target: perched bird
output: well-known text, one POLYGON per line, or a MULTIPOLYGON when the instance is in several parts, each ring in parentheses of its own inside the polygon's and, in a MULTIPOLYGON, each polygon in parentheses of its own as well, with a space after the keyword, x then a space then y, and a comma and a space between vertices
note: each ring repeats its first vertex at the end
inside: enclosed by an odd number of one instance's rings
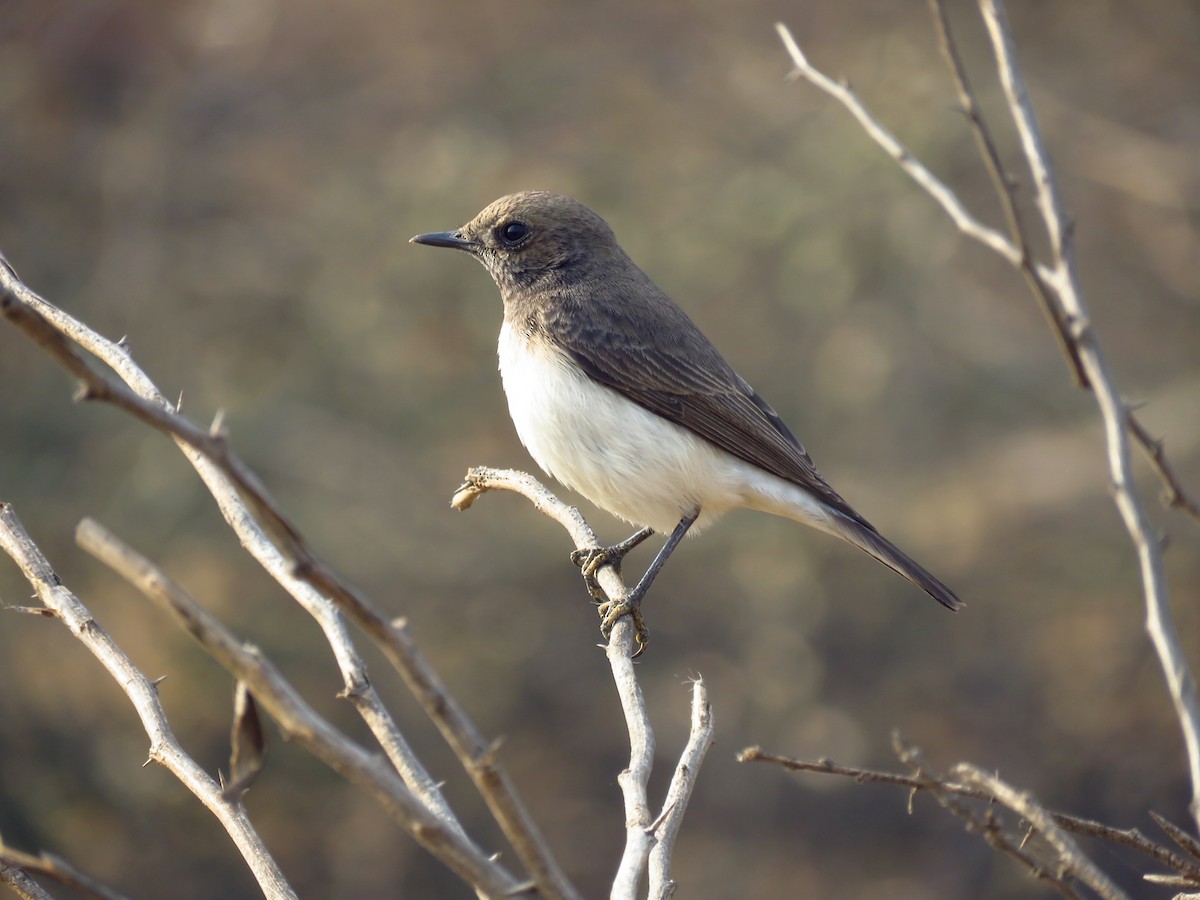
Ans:
POLYGON ((636 612, 648 586, 689 528, 697 532, 731 509, 745 507, 793 519, 846 540, 892 569, 953 611, 962 605, 953 592, 884 537, 821 478, 807 452, 776 413, 728 363, 682 309, 666 296, 620 247, 609 225, 588 207, 570 197, 530 190, 499 198, 457 231, 417 234, 410 242, 465 251, 484 265, 500 289, 505 311, 499 341, 499 366, 511 416, 521 441, 544 471, 614 515, 643 528, 627 541, 590 559, 592 566, 614 561, 655 530, 670 537, 625 602, 608 611, 607 625, 624 613, 636 612))

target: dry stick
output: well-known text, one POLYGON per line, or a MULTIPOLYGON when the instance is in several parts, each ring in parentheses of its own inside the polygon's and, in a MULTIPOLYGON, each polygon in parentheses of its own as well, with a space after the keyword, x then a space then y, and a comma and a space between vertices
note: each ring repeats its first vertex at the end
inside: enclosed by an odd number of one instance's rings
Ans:
MULTIPOLYGON (((1136 828, 1120 829, 1092 820, 1057 811, 1048 812, 1060 827, 1073 833, 1096 838, 1133 849, 1176 871, 1183 880, 1184 886, 1200 887, 1200 865, 1148 839, 1136 828)), ((748 747, 737 754, 738 762, 762 762, 778 765, 790 771, 833 775, 853 779, 859 783, 884 783, 906 788, 914 792, 926 789, 926 780, 900 773, 866 769, 838 764, 829 759, 803 760, 767 753, 756 747, 748 747)), ((960 796, 989 802, 995 799, 989 791, 946 780, 939 785, 943 791, 960 796)))
MULTIPOLYGON (((1077 900, 1079 895, 1066 879, 1066 875, 1078 875, 1082 866, 1091 866, 1090 861, 1075 849, 1059 855, 1059 865, 1051 872, 1031 854, 1025 852, 1026 838, 1016 842, 1006 833, 1002 820, 990 806, 981 811, 961 802, 951 793, 942 789, 946 779, 927 764, 920 749, 907 743, 896 732, 893 736, 893 746, 900 759, 914 768, 914 776, 941 806, 968 823, 968 830, 979 833, 987 843, 1025 866, 1034 877, 1052 886, 1065 896, 1077 900)), ((1106 900, 1129 900, 1122 894, 1106 895, 1106 900)))
MULTIPOLYGON (((995 252, 1026 275, 1027 280, 1038 285, 1035 294, 1042 302, 1041 287, 1051 292, 1046 299, 1053 301, 1057 293, 1053 270, 1028 258, 1028 251, 1019 247, 998 231, 982 223, 965 208, 955 193, 907 150, 892 133, 879 122, 846 83, 836 81, 811 65, 787 27, 777 22, 776 27, 794 66, 793 77, 802 77, 839 101, 861 125, 867 133, 900 167, 905 173, 938 203, 961 231, 995 252)), ((1151 437, 1128 410, 1129 426, 1166 488, 1166 502, 1200 521, 1200 502, 1188 495, 1163 453, 1162 442, 1151 437)), ((1071 349, 1066 350, 1076 382, 1086 384, 1087 373, 1082 370, 1076 338, 1071 332, 1069 311, 1060 303, 1052 302, 1046 313, 1060 342, 1065 329, 1071 349)), ((1011 186, 1006 178, 997 185, 1006 194, 1011 186)))
POLYGON ((1055 849, 1061 859, 1069 862, 1076 876, 1094 889, 1107 900, 1121 900, 1128 896, 1082 853, 1075 843, 1055 821, 1052 815, 1039 804, 1029 792, 1018 791, 1000 779, 969 763, 961 763, 952 768, 952 774, 967 785, 979 788, 990 794, 999 802, 1020 815, 1055 849))
POLYGON ((229 451, 221 430, 204 431, 179 414, 131 358, 123 340, 115 344, 49 303, 21 283, 12 269, 0 258, 0 302, 4 315, 82 382, 83 396, 104 399, 171 437, 210 490, 222 514, 247 551, 316 620, 331 647, 344 683, 342 694, 353 704, 408 785, 447 826, 462 829, 441 794, 440 788, 411 750, 367 677, 365 664, 352 643, 341 614, 317 589, 295 575, 293 563, 272 542, 246 506, 251 505, 284 546, 302 540, 293 527, 277 513, 254 474, 229 451), (95 372, 70 346, 69 339, 106 363, 126 384, 95 372))
MULTIPOLYGON (((835 81, 811 65, 787 27, 777 22, 776 29, 795 67, 792 77, 802 77, 838 100, 876 142, 901 168, 911 178, 938 202, 960 230, 987 246, 1014 265, 1021 265, 1021 252, 1000 232, 982 223, 967 210, 952 190, 916 159, 907 148, 870 113, 848 84, 835 81)), ((1050 271, 1039 265, 1035 268, 1041 277, 1048 278, 1050 271)))
POLYGON ((21 867, 6 862, 0 857, 0 882, 8 884, 21 900, 53 900, 52 896, 48 893, 21 867))
MULTIPOLYGON (((1005 172, 998 150, 969 83, 949 22, 943 0, 929 0, 938 34, 939 45, 953 77, 962 110, 969 120, 987 170, 1003 206, 1010 237, 1022 257, 1018 267, 1051 325, 1056 338, 1067 357, 1076 385, 1090 389, 1077 346, 1071 335, 1067 314, 1032 262, 1028 235, 1017 204, 1015 181, 1005 172)), ((1200 522, 1200 503, 1188 495, 1165 454, 1163 441, 1152 437, 1138 421, 1132 409, 1127 409, 1127 425, 1164 486, 1163 505, 1178 508, 1200 522)))
MULTIPOLYGON (((670 838, 658 861, 658 873, 669 883, 669 852, 695 782, 696 772, 711 741, 712 718, 698 715, 697 702, 707 709, 706 693, 694 694, 692 735, 680 764, 687 767, 687 776, 674 779, 663 814, 652 821, 648 800, 647 787, 654 755, 654 737, 641 688, 636 678, 633 655, 635 629, 630 617, 623 617, 615 624, 605 648, 630 736, 630 764, 618 777, 624 801, 626 820, 626 843, 610 893, 611 898, 635 898, 644 871, 658 842, 656 831, 671 828, 670 838)), ((568 506, 528 473, 481 467, 469 469, 464 484, 457 490, 451 502, 454 509, 467 510, 479 495, 491 490, 507 490, 526 497, 536 509, 563 526, 579 551, 599 548, 596 536, 576 508, 568 506)), ((620 602, 627 590, 618 572, 609 564, 599 568, 595 576, 609 598, 620 602)))
POLYGON ((1005 171, 997 149, 967 78, 942 0, 929 0, 939 39, 939 46, 952 73, 962 110, 970 122, 983 160, 1001 201, 1010 237, 1019 254, 1018 267, 1051 325, 1053 333, 1068 361, 1077 386, 1087 388, 1088 382, 1076 346, 1071 338, 1068 324, 1062 311, 1035 267, 1026 232, 1017 202, 1014 182, 1005 171))
POLYGON ((1050 238, 1055 263, 1053 277, 1048 281, 1056 292, 1072 327, 1072 335, 1103 419, 1109 467, 1115 495, 1115 501, 1139 559, 1146 610, 1146 628, 1157 653, 1184 737, 1192 792, 1190 808, 1194 822, 1200 827, 1200 703, 1194 679, 1173 626, 1160 542, 1143 507, 1136 485, 1128 438, 1129 410, 1115 387, 1080 287, 1069 226, 1046 148, 1015 58, 1015 47, 1001 0, 981 0, 981 8, 997 61, 1003 87, 1028 162, 1033 173, 1038 204, 1050 238))
POLYGON ((296 742, 350 781, 367 789, 398 823, 405 827, 419 843, 473 886, 492 896, 505 896, 518 888, 516 880, 457 830, 446 825, 407 789, 393 768, 376 755, 368 753, 318 714, 259 649, 244 644, 157 567, 98 523, 85 518, 76 531, 77 543, 147 596, 200 644, 216 661, 249 687, 251 694, 278 724, 286 739, 296 742))
POLYGON ((150 739, 149 759, 161 764, 185 785, 219 820, 243 856, 266 896, 274 898, 296 898, 277 864, 255 831, 242 804, 225 799, 220 785, 203 770, 183 749, 174 736, 158 697, 155 685, 141 673, 111 637, 93 618, 85 606, 63 585, 44 556, 25 531, 10 504, 0 501, 0 546, 16 562, 44 605, 53 612, 101 663, 131 701, 150 739))
POLYGON ((701 765, 708 750, 714 742, 715 722, 704 681, 698 677, 693 682, 690 735, 674 774, 660 814, 653 828, 658 841, 650 853, 649 864, 649 900, 664 900, 675 893, 676 884, 671 877, 671 858, 676 838, 701 765))
POLYGON ((85 894, 105 900, 128 900, 125 896, 79 870, 58 856, 44 852, 36 856, 7 847, 0 839, 0 871, 6 866, 22 870, 25 874, 35 873, 58 882, 85 894))
MULTIPOLYGON (((984 16, 994 44, 1004 86, 1037 187, 1038 200, 1050 237, 1056 266, 1033 263, 1032 270, 1054 295, 1103 418, 1109 464, 1118 508, 1137 550, 1147 611, 1147 628, 1161 663, 1184 736, 1193 797, 1191 804, 1192 817, 1200 824, 1200 707, 1195 684, 1172 626, 1160 547, 1136 493, 1126 429, 1131 416, 1112 382, 1078 286, 1066 222, 1043 143, 1015 62, 1011 39, 1002 11, 997 4, 983 0, 984 16)), ((941 206, 963 232, 984 244, 1019 268, 1022 264, 1022 252, 1000 233, 983 225, 968 212, 951 190, 918 161, 874 118, 852 91, 811 66, 785 25, 776 25, 797 73, 841 102, 871 136, 941 206)), ((1167 483, 1173 493, 1182 493, 1173 477, 1167 483)))
MULTIPOLYGON (((629 765, 617 778, 622 793, 625 811, 626 843, 610 893, 614 900, 635 897, 654 841, 647 829, 651 822, 647 791, 654 753, 654 736, 642 691, 636 677, 633 660, 634 630, 632 617, 620 618, 613 628, 605 649, 625 718, 631 746, 629 765)), ((465 481, 452 498, 451 505, 460 511, 469 508, 478 496, 490 490, 505 490, 521 494, 540 512, 562 525, 579 551, 599 548, 596 536, 577 509, 564 503, 536 479, 525 472, 479 467, 469 470, 465 481)), ((625 596, 626 586, 611 564, 597 570, 596 578, 609 598, 620 601, 625 596)))
MULTIPOLYGON (((103 399, 175 439, 216 498, 226 519, 242 539, 243 545, 324 627, 331 619, 320 596, 325 594, 347 613, 378 645, 455 752, 544 898, 576 896, 502 768, 495 761, 494 746, 486 743, 414 645, 402 621, 388 622, 364 596, 319 560, 297 530, 276 507, 251 471, 229 450, 221 434, 205 432, 174 411, 123 348, 104 339, 30 291, 0 259, 0 308, 6 316, 84 384, 84 399, 103 399), (147 400, 87 365, 70 347, 60 330, 101 358, 154 402, 147 400), (284 548, 286 558, 265 536, 254 515, 284 548)), ((384 746, 406 780, 418 775, 410 785, 448 825, 455 822, 438 789, 393 726, 384 746), (399 748, 411 754, 398 761, 392 754, 399 748)), ((335 652, 354 656, 356 664, 339 656, 339 665, 350 664, 355 680, 345 690, 352 700, 377 698, 348 639, 334 645, 335 652)), ((381 703, 374 711, 392 723, 381 703)), ((367 720, 374 729, 377 718, 367 720)))

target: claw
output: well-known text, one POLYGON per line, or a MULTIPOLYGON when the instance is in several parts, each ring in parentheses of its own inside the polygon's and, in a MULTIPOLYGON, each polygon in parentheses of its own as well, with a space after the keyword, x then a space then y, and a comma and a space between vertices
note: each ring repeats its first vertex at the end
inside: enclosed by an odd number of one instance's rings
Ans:
POLYGON ((638 646, 632 658, 637 658, 644 652, 649 640, 648 630, 640 610, 640 603, 631 603, 627 600, 619 601, 608 600, 600 604, 597 611, 601 619, 601 633, 606 641, 610 639, 612 630, 618 620, 628 614, 631 618, 635 629, 635 639, 638 646))
POLYGON ((619 559, 614 562, 609 559, 609 551, 604 548, 590 548, 583 550, 572 551, 570 558, 572 563, 580 568, 587 590, 594 601, 598 603, 604 603, 607 598, 596 577, 598 570, 605 565, 614 564, 617 568, 619 573, 619 559))

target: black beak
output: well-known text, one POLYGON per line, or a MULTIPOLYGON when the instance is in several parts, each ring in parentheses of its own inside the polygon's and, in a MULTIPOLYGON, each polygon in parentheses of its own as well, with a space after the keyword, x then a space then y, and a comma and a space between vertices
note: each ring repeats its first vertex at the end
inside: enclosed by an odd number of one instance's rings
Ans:
POLYGON ((438 247, 445 247, 472 252, 477 248, 478 244, 462 237, 461 232, 440 232, 421 234, 412 237, 409 242, 438 247))

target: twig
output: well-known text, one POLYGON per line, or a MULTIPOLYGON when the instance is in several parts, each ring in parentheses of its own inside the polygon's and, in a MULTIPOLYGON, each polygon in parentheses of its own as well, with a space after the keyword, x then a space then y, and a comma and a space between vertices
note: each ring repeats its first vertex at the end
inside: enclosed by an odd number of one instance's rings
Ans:
MULTIPOLYGON (((605 648, 630 737, 630 763, 618 777, 625 808, 626 843, 611 890, 611 898, 635 898, 654 840, 647 828, 652 821, 646 791, 654 756, 654 736, 642 691, 636 677, 633 658, 634 628, 631 617, 623 617, 615 624, 605 648)), ((504 490, 521 494, 538 510, 563 526, 579 551, 599 548, 596 536, 577 509, 564 503, 528 473, 482 467, 469 469, 465 482, 456 492, 451 502, 456 509, 465 510, 483 493, 492 490, 504 490)), ((625 596, 626 587, 614 567, 607 565, 597 570, 596 577, 607 595, 617 601, 625 596)))
MULTIPOLYGON (((626 840, 610 893, 612 900, 624 900, 635 897, 656 838, 649 829, 653 817, 649 808, 648 785, 653 763, 655 740, 643 693, 636 676, 633 652, 635 630, 632 618, 627 616, 620 619, 613 628, 606 650, 630 739, 630 762, 617 778, 624 801, 626 840)), ((610 598, 619 599, 620 595, 607 594, 610 598)))
MULTIPOLYGON (((1065 323, 1067 337, 1098 406, 1104 423, 1106 448, 1116 504, 1138 554, 1147 616, 1146 626, 1163 670, 1184 738, 1192 791, 1191 814, 1200 827, 1200 705, 1195 684, 1172 623, 1160 546, 1136 491, 1127 430, 1132 417, 1113 384, 1079 287, 1069 227, 1045 146, 1016 63, 1010 30, 1000 0, 981 0, 981 9, 994 48, 1001 80, 1028 164, 1033 173, 1038 205, 1051 243, 1054 265, 1050 267, 1028 260, 1028 241, 1022 238, 1024 252, 1003 235, 982 225, 964 208, 954 193, 923 166, 870 114, 852 91, 812 67, 785 25, 776 26, 797 73, 838 100, 861 123, 866 131, 910 176, 940 204, 960 229, 1024 271, 1026 266, 1053 296, 1053 321, 1065 323)), ((1173 478, 1168 484, 1173 493, 1183 495, 1173 478)), ((1138 437, 1154 459, 1153 449, 1138 437)))
POLYGON ((271 898, 296 898, 281 871, 253 827, 242 804, 225 800, 220 786, 183 749, 173 734, 153 683, 143 675, 111 637, 93 618, 85 606, 61 582, 44 556, 25 531, 10 504, 0 501, 0 547, 14 560, 36 592, 39 599, 103 665, 132 703, 150 740, 149 758, 161 764, 185 785, 219 820, 243 856, 264 893, 271 898))
POLYGON ((1059 826, 1051 815, 1037 801, 1031 793, 1018 791, 1000 779, 969 763, 960 763, 952 768, 952 774, 969 786, 977 787, 992 795, 996 800, 1021 816, 1055 849, 1062 864, 1069 867, 1074 875, 1108 900, 1128 900, 1127 895, 1082 853, 1074 841, 1059 826))
POLYGON ((342 696, 349 700, 370 728, 407 784, 448 825, 462 829, 441 795, 437 782, 427 773, 406 742, 367 677, 365 664, 352 643, 341 614, 318 590, 295 573, 296 564, 268 537, 267 529, 285 546, 300 554, 308 553, 301 536, 278 510, 255 475, 230 451, 219 427, 204 431, 179 414, 144 372, 133 363, 124 342, 111 342, 28 289, 0 256, 0 308, 6 317, 81 382, 81 397, 106 400, 172 438, 211 492, 222 514, 247 551, 314 618, 331 647, 343 680, 342 696), (125 384, 93 369, 70 345, 73 341, 110 367, 125 384))
POLYGON ((1002 820, 990 806, 980 811, 969 805, 961 802, 952 793, 942 789, 946 779, 925 762, 919 748, 904 744, 898 733, 893 736, 894 748, 901 760, 914 767, 914 777, 927 792, 943 807, 966 822, 968 830, 980 834, 988 844, 1021 864, 1034 877, 1048 884, 1072 900, 1080 900, 1079 895, 1066 877, 1073 872, 1068 865, 1060 864, 1051 869, 1041 864, 1033 854, 1026 852, 1027 837, 1014 842, 1005 831, 1002 820))
POLYGON ((43 889, 23 868, 9 863, 0 858, 0 881, 9 885, 22 900, 53 900, 52 896, 43 889))
POLYGON ((1050 324, 1055 337, 1067 359, 1077 386, 1087 388, 1088 383, 1077 349, 1070 336, 1068 324, 1062 311, 1034 264, 1025 227, 1016 198, 1014 182, 1005 171, 997 148, 971 88, 953 36, 943 0, 929 0, 939 39, 939 46, 952 73, 962 111, 970 122, 986 167, 1001 201, 1011 240, 1019 253, 1017 266, 1050 324))
POLYGON ((715 721, 702 678, 697 677, 693 683, 690 735, 674 774, 663 805, 663 809, 653 827, 657 842, 651 851, 649 861, 649 899, 664 900, 674 894, 677 884, 671 879, 671 860, 675 841, 695 785, 699 770, 707 752, 714 742, 715 721))
MULTIPOLYGON (((654 736, 641 687, 637 680, 633 654, 635 628, 629 616, 617 621, 605 648, 630 736, 630 763, 618 777, 625 808, 626 842, 610 892, 611 898, 634 898, 648 863, 652 863, 650 897, 666 897, 671 890, 669 855, 702 758, 711 742, 712 720, 702 682, 698 679, 693 693, 693 729, 664 806, 664 811, 656 820, 651 816, 647 790, 654 754, 654 736)), ((563 526, 579 551, 598 548, 596 536, 577 509, 564 503, 536 479, 524 472, 480 467, 469 470, 464 484, 457 490, 451 502, 456 509, 468 509, 481 494, 493 490, 505 490, 525 496, 535 508, 563 526)), ((616 568, 606 564, 595 573, 607 597, 620 601, 627 590, 616 568)))
POLYGON ((1163 504, 1168 507, 1178 508, 1200 522, 1200 503, 1187 494, 1166 457, 1164 443, 1161 439, 1154 438, 1136 418, 1132 409, 1127 409, 1127 426, 1137 440, 1164 485, 1163 504))
POLYGON ((451 828, 412 795, 393 770, 328 723, 302 697, 260 650, 244 645, 160 569, 99 524, 87 518, 80 523, 75 537, 79 545, 137 588, 163 610, 225 668, 242 681, 279 726, 286 738, 299 744, 349 780, 366 788, 395 820, 405 827, 418 842, 474 887, 493 895, 506 895, 518 887, 515 879, 465 837, 460 829, 451 828))
MULTIPOLYGON (((777 22, 776 29, 795 68, 793 74, 804 78, 840 102, 874 140, 901 168, 914 181, 937 201, 962 232, 984 244, 1014 265, 1021 265, 1021 252, 1000 232, 982 223, 968 211, 951 189, 918 160, 900 142, 866 107, 847 83, 836 81, 811 65, 787 27, 777 22)), ((1038 268, 1039 274, 1047 277, 1050 273, 1038 268)))
MULTIPOLYGON (((1004 170, 996 145, 969 83, 949 22, 943 0, 929 0, 942 52, 953 77, 962 110, 970 122, 986 167, 1003 207, 1011 239, 1020 254, 1019 269, 1051 325, 1054 334, 1068 360, 1074 380, 1079 387, 1091 388, 1079 354, 1079 348, 1071 334, 1069 319, 1055 291, 1051 290, 1032 260, 1027 231, 1017 203, 1014 181, 1004 170)), ((1138 421, 1132 409, 1127 409, 1127 426, 1164 485, 1163 505, 1180 509, 1200 523, 1200 504, 1186 492, 1166 457, 1162 441, 1152 437, 1138 421)), ((1071 229, 1064 226, 1068 237, 1071 229)))
POLYGON ((105 900, 126 900, 125 896, 81 871, 60 857, 47 853, 43 853, 37 856, 19 851, 7 846, 0 839, 0 870, 9 867, 21 870, 26 874, 35 873, 51 879, 88 895, 105 900))
MULTIPOLYGON (((1174 870, 1187 886, 1200 887, 1200 865, 1148 839, 1136 828, 1120 829, 1092 820, 1057 811, 1048 811, 1058 826, 1073 833, 1099 839, 1130 848, 1174 870)), ((755 746, 743 750, 737 756, 738 762, 761 762, 778 765, 790 771, 834 775, 853 779, 859 783, 883 783, 905 788, 915 792, 927 789, 929 780, 906 774, 875 770, 837 764, 829 759, 805 760, 767 753, 755 746)), ((939 787, 944 792, 972 799, 990 802, 996 798, 984 788, 947 780, 940 783, 939 787)), ((1156 821, 1161 818, 1151 812, 1156 821)))
POLYGON ((981 9, 997 60, 1001 80, 1027 160, 1033 173, 1038 204, 1051 240, 1055 263, 1051 282, 1071 324, 1071 333, 1103 420, 1110 474, 1115 494, 1115 501, 1139 559, 1146 612, 1146 627, 1159 658, 1184 738, 1192 793, 1190 812, 1200 828, 1200 705, 1196 685, 1173 624, 1160 542, 1143 507, 1136 485, 1129 445, 1127 425, 1131 415, 1113 382, 1080 287, 1069 227, 1049 157, 1015 57, 1015 50, 1004 7, 1000 0, 981 0, 981 9))
POLYGON ((345 632, 338 609, 348 614, 380 647, 455 752, 544 898, 576 896, 502 768, 496 762, 492 744, 486 743, 414 645, 402 621, 388 622, 362 594, 321 561, 270 498, 251 471, 231 452, 219 432, 207 433, 173 410, 153 384, 130 359, 124 347, 103 338, 33 293, 0 259, 0 311, 84 384, 83 398, 103 399, 173 438, 211 491, 226 519, 251 554, 322 625, 346 682, 345 692, 372 728, 408 783, 446 823, 454 821, 435 784, 408 748, 366 677, 364 665, 345 632), (65 335, 105 361, 138 392, 93 369, 68 345, 65 335), (280 543, 279 547, 267 539, 266 530, 280 543))

